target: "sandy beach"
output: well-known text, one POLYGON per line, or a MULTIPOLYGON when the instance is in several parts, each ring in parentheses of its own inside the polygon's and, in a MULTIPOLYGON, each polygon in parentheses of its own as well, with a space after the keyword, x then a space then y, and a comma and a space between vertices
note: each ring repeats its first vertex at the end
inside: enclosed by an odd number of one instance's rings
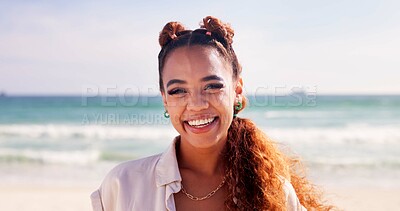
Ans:
POLYGON ((38 186, 24 187, 12 187, 9 186, 5 187, 0 187, 0 198, 1 196, 0 210, 15 211, 87 211, 91 211, 91 206, 89 196, 92 189, 80 187, 42 187, 38 186))
POLYGON ((341 209, 339 210, 360 211, 368 211, 391 210, 400 210, 400 201, 398 200, 400 193, 400 189, 392 189, 372 187, 360 187, 358 188, 341 187, 335 188, 326 189, 326 198, 334 205, 341 209))
MULTIPOLYGON (((17 211, 76 211, 91 211, 90 199, 89 196, 95 187, 66 187, 16 186, 4 185, 0 187, 0 198, 2 199, 0 205, 0 210, 17 211)), ((346 187, 336 188, 325 188, 326 196, 330 201, 342 210, 359 211, 392 210, 400 210, 400 202, 397 197, 400 195, 400 189, 387 189, 367 187, 353 188, 346 187)))

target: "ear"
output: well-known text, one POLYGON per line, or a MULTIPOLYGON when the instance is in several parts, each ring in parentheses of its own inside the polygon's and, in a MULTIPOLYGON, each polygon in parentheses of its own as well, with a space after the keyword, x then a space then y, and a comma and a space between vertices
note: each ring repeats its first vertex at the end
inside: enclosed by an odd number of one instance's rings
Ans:
POLYGON ((166 96, 164 91, 161 91, 162 98, 163 104, 165 108, 167 107, 167 103, 166 96))
POLYGON ((242 95, 243 91, 243 81, 241 76, 239 76, 238 81, 237 79, 235 91, 237 96, 240 95, 242 95))

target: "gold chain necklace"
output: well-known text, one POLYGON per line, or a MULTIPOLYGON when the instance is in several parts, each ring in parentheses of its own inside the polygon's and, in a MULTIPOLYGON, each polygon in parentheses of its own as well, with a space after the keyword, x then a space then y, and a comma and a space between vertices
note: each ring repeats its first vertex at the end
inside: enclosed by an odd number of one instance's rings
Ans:
POLYGON ((201 197, 197 197, 192 195, 188 193, 187 192, 185 188, 184 189, 183 184, 181 184, 181 188, 182 192, 183 193, 190 199, 196 201, 201 201, 207 199, 211 197, 221 188, 222 188, 225 183, 225 176, 222 182, 221 182, 217 188, 209 193, 205 196, 201 197))

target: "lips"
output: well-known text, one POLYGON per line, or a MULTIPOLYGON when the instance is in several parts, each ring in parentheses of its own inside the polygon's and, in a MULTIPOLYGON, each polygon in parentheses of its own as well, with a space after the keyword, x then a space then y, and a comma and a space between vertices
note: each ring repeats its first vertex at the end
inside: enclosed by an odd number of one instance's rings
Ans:
POLYGON ((216 125, 219 120, 219 118, 215 116, 216 117, 200 118, 194 119, 186 121, 184 121, 185 128, 190 131, 197 134, 200 133, 204 133, 209 131, 216 125))
POLYGON ((211 123, 215 120, 216 117, 211 117, 213 118, 200 119, 187 121, 188 124, 193 127, 199 128, 204 127, 211 123))

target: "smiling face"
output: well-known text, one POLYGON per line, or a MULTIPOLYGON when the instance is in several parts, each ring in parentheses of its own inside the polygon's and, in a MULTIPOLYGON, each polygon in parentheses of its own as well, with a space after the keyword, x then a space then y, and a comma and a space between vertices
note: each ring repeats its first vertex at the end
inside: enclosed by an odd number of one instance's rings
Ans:
POLYGON ((171 121, 174 127, 181 136, 181 141, 187 143, 196 148, 208 148, 218 145, 222 145, 226 142, 227 133, 233 118, 234 104, 241 95, 242 91, 242 79, 234 80, 232 74, 232 70, 230 66, 219 54, 216 50, 210 47, 196 46, 180 47, 171 52, 166 59, 163 71, 162 79, 164 84, 164 90, 162 94, 164 105, 170 116, 171 121))

